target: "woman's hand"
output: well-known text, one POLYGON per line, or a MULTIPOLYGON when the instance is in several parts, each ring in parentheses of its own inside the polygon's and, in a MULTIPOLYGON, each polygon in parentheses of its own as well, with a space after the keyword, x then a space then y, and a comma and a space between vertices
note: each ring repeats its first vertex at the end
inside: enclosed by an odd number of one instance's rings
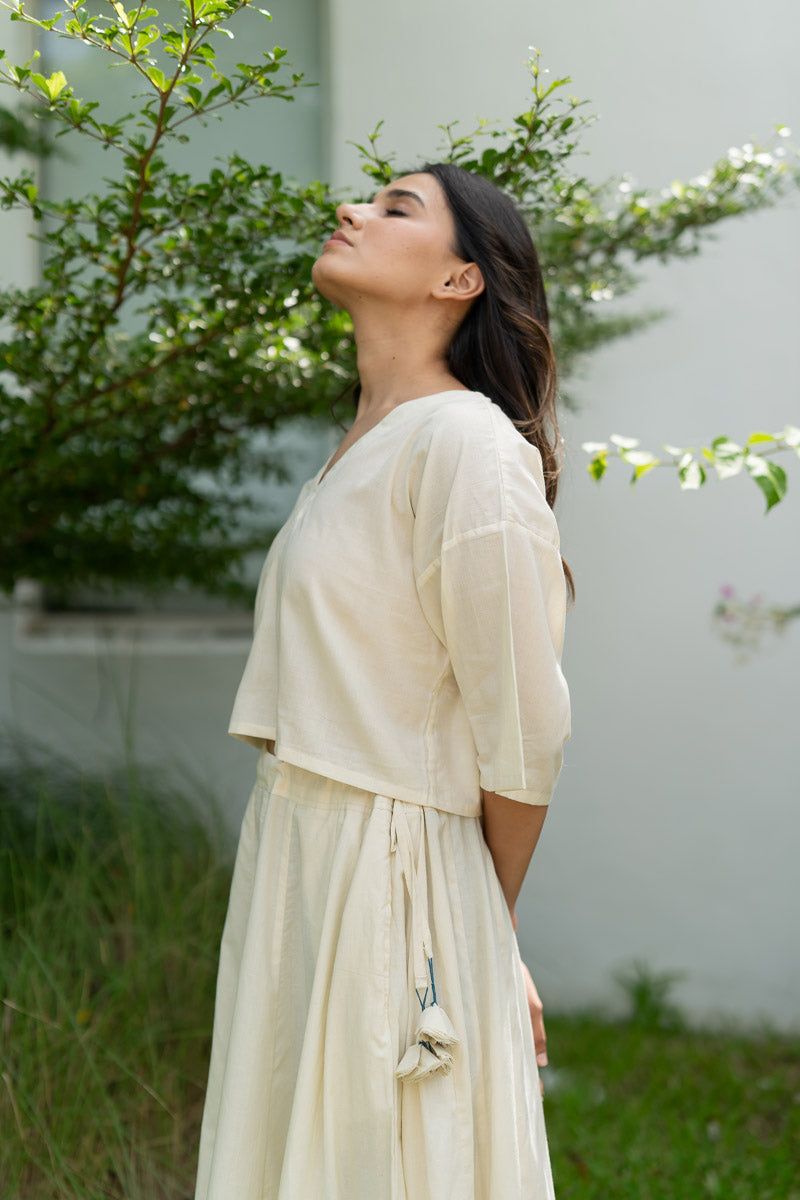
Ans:
POLYGON ((543 1013, 543 1006, 536 987, 528 968, 523 961, 522 967, 526 990, 526 996, 532 1025, 537 1063, 539 1067, 548 1065, 547 1050, 547 1041, 543 1013))
MULTIPOLYGON (((521 961, 522 972, 525 985, 526 996, 532 1027, 537 1066, 542 1067, 548 1065, 547 1046, 547 1040, 543 1014, 543 1005, 534 981, 526 964, 521 961)), ((518 919, 515 907, 509 909, 513 928, 516 935, 518 927, 518 919)), ((544 1085, 540 1076, 540 1092, 544 1096, 544 1085)))
MULTIPOLYGON (((536 987, 528 968, 523 961, 522 965, 523 977, 525 983, 526 995, 532 1026, 537 1065, 542 1068, 548 1064, 546 1032, 543 1015, 543 1006, 536 987)), ((540 1077, 540 1092, 544 1094, 543 1082, 540 1077)))

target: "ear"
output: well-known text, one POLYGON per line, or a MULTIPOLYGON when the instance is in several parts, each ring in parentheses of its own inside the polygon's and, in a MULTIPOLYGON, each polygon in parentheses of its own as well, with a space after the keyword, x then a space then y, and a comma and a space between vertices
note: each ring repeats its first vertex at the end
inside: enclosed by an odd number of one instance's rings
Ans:
POLYGON ((464 302, 473 300, 484 291, 484 279, 479 267, 474 263, 459 262, 445 281, 433 289, 434 298, 453 299, 464 302))

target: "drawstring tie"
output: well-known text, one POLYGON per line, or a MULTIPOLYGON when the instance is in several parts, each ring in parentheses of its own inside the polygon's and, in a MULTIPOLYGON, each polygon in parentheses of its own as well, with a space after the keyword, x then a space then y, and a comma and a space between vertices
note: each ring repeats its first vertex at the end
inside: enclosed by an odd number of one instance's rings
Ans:
POLYGON ((424 807, 393 800, 390 841, 391 852, 397 853, 411 904, 412 954, 415 992, 421 1011, 414 1035, 415 1040, 402 1057, 395 1071, 396 1077, 407 1082, 417 1082, 438 1071, 448 1075, 453 1061, 452 1047, 459 1041, 451 1022, 437 1000, 428 912, 424 807), (417 852, 415 857, 409 810, 414 812, 414 823, 417 828, 417 852))

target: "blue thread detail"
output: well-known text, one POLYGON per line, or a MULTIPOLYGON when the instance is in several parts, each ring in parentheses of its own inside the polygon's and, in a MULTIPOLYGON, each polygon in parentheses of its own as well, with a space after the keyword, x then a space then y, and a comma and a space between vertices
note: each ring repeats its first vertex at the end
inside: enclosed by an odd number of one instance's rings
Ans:
POLYGON ((436 992, 434 976, 432 957, 429 957, 428 963, 431 980, 432 998, 432 1004, 437 1004, 436 992))
POLYGON ((426 985, 424 995, 420 996, 420 990, 415 988, 416 994, 421 1006, 423 1012, 426 1007, 426 1002, 429 991, 432 993, 431 1005, 437 1004, 437 998, 434 975, 432 957, 428 957, 428 966, 431 982, 430 989, 426 985))

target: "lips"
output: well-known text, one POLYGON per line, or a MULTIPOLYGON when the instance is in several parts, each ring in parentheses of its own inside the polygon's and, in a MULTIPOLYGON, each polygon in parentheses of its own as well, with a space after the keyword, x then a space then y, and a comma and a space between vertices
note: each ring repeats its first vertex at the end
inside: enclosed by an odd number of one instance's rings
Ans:
POLYGON ((328 240, 328 242, 342 242, 350 247, 352 244, 343 233, 341 230, 336 230, 328 240))

